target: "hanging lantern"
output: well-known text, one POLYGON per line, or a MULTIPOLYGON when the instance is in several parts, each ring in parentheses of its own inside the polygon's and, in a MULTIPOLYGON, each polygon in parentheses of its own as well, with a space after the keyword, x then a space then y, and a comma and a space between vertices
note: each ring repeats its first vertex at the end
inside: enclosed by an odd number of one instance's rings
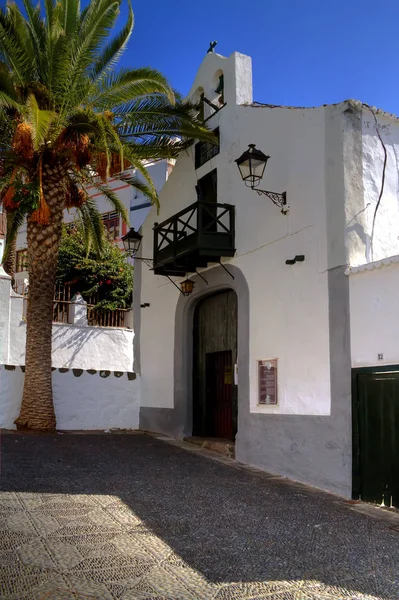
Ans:
POLYGON ((186 296, 189 296, 193 291, 195 283, 193 280, 187 279, 186 279, 180 285, 182 293, 186 296))
POLYGON ((258 186, 263 176, 267 162, 270 157, 266 155, 255 147, 255 144, 249 144, 249 149, 244 152, 239 158, 235 160, 239 169, 242 178, 246 185, 252 188, 258 186))

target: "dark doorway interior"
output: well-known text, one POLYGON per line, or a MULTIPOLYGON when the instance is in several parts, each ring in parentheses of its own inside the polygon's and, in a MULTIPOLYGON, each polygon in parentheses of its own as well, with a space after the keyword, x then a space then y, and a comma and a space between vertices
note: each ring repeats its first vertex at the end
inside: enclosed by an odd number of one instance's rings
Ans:
POLYGON ((387 367, 380 370, 371 368, 355 370, 353 376, 353 407, 354 439, 353 455, 354 477, 354 497, 367 501, 385 505, 399 507, 399 371, 397 367, 387 367))
POLYGON ((200 211, 200 217, 202 220, 201 226, 204 231, 208 232, 215 232, 217 229, 216 217, 217 211, 216 207, 217 199, 217 170, 215 169, 197 181, 197 190, 198 200, 207 203, 206 210, 205 208, 200 211))
POLYGON ((194 345, 193 384, 193 436, 212 437, 234 440, 237 430, 237 387, 234 383, 234 366, 237 360, 237 297, 234 291, 228 290, 207 297, 200 301, 196 308, 194 316, 194 330, 193 341, 194 345))

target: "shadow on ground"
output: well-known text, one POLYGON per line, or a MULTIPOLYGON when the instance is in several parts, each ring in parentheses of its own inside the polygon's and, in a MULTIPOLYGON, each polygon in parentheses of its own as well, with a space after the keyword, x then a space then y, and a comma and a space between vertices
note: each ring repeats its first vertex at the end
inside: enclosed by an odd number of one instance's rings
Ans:
POLYGON ((50 589, 72 589, 104 599, 161 598, 266 598, 280 600, 337 598, 398 600, 399 596, 399 533, 382 521, 352 511, 331 495, 306 490, 277 479, 265 479, 172 446, 145 435, 60 435, 33 436, 7 434, 1 437, 0 514, 0 598, 64 598, 44 594, 50 589))

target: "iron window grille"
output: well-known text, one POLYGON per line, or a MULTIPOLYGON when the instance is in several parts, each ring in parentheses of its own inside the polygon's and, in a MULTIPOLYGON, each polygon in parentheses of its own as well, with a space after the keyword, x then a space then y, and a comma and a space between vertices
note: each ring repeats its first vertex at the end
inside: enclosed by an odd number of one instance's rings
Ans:
POLYGON ((195 168, 197 169, 207 162, 212 158, 217 155, 220 151, 220 139, 219 128, 217 128, 213 131, 217 138, 217 143, 213 144, 203 141, 198 142, 195 146, 195 168))

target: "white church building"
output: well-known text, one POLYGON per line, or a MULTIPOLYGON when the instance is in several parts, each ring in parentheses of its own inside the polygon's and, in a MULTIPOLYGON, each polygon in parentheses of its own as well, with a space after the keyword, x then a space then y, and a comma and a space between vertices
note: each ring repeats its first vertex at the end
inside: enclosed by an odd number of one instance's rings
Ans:
MULTIPOLYGON (((253 102, 251 58, 235 52, 227 58, 211 52, 203 59, 189 95, 215 135, 216 145, 197 142, 179 156, 175 164, 157 163, 150 170, 160 190, 160 214, 127 189, 118 190, 132 216, 131 224, 141 232, 126 234, 137 250, 134 275, 133 326, 91 326, 87 320, 87 307, 75 300, 68 309, 68 320, 53 324, 53 386, 57 425, 60 430, 140 429, 180 438, 227 440, 238 461, 343 495, 399 507, 399 169, 399 123, 396 117, 354 100, 315 108, 283 107, 253 102)), ((25 364, 25 299, 12 291, 10 278, 0 269, 0 428, 12 429, 21 403, 25 364)), ((121 245, 124 229, 106 213, 104 199, 99 197, 100 208, 121 245)), ((26 244, 22 231, 19 250, 26 244)))
POLYGON ((398 258, 399 248, 399 125, 396 117, 353 100, 314 108, 284 107, 253 102, 251 58, 236 52, 228 57, 209 52, 200 66, 189 95, 219 140, 215 147, 199 142, 180 155, 160 194, 160 213, 152 208, 141 229, 142 239, 135 264, 134 326, 135 330, 134 367, 141 384, 140 428, 179 437, 225 438, 235 443, 236 460, 344 495, 399 505, 399 484, 393 473, 399 468, 399 436, 393 423, 399 424, 399 322, 397 315, 399 284, 398 258))

